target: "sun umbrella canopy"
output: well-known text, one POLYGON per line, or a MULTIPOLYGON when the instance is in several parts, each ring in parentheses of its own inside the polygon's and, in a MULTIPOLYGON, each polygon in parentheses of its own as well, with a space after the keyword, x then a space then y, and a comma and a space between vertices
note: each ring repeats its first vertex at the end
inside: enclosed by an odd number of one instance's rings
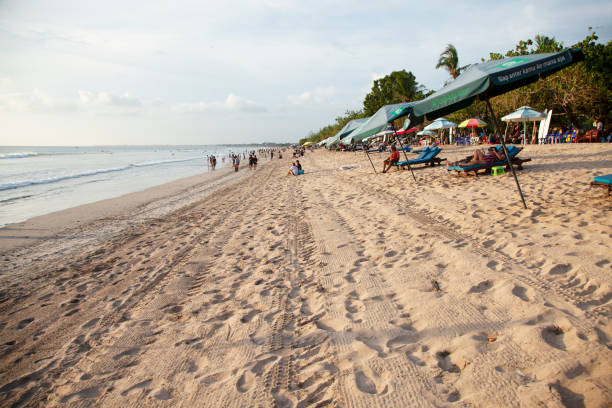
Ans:
POLYGON ((528 106, 522 106, 514 112, 502 117, 502 121, 511 122, 516 122, 537 121, 545 119, 546 116, 542 113, 534 110, 528 106))
POLYGON ((404 116, 410 114, 414 102, 408 102, 383 106, 366 122, 345 137, 341 142, 346 145, 350 145, 352 143, 358 143, 364 139, 364 138, 377 133, 387 127, 387 123, 404 116))
POLYGON ((309 146, 313 144, 313 142, 309 141, 304 143, 303 142, 302 146, 309 146))
POLYGON ((368 120, 368 118, 364 118, 360 119, 355 119, 350 121, 335 135, 329 138, 326 144, 328 148, 338 143, 340 139, 344 137, 350 133, 355 129, 368 120))
POLYGON ((393 134, 396 132, 393 130, 384 130, 372 135, 375 137, 379 137, 391 134, 393 134))
POLYGON ((457 126, 458 125, 454 123, 449 121, 444 118, 438 118, 430 124, 425 127, 424 130, 436 130, 448 128, 452 128, 457 126))
POLYGON ((402 135, 406 133, 410 133, 416 131, 417 129, 417 127, 412 127, 412 128, 404 130, 397 131, 396 134, 398 135, 402 135))
MULTIPOLYGON (((466 107, 472 104, 477 98, 485 102, 492 117, 495 117, 489 98, 500 95, 536 81, 584 59, 581 49, 569 49, 564 51, 555 53, 523 55, 484 63, 471 65, 454 80, 441 89, 413 106, 410 118, 414 124, 424 120, 436 118, 466 107)), ((527 208, 515 171, 514 166, 510 166, 514 178, 524 207, 527 208)), ((508 154, 504 139, 502 137, 502 145, 505 153, 508 154)), ((501 133, 498 128, 497 119, 493 121, 497 133, 501 133)))
POLYGON ((469 119, 467 119, 462 122, 458 125, 458 127, 465 128, 470 128, 483 127, 487 125, 487 123, 481 120, 473 118, 469 119))
POLYGON ((477 98, 485 100, 528 84, 552 74, 569 65, 581 61, 584 57, 580 49, 569 49, 558 53, 534 54, 520 56, 471 65, 460 74, 456 79, 428 97, 418 102, 413 106, 411 115, 412 123, 417 123, 425 118, 436 118, 469 106, 477 98))
POLYGON ((422 130, 417 133, 418 136, 433 136, 438 134, 434 131, 430 130, 422 130))

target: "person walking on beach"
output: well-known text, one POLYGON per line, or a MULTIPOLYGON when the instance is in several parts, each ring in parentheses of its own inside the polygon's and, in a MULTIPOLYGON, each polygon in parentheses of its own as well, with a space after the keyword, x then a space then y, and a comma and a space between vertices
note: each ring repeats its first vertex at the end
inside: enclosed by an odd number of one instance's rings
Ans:
POLYGON ((235 172, 238 172, 239 170, 240 160, 239 155, 236 155, 234 158, 233 162, 235 170, 235 172))

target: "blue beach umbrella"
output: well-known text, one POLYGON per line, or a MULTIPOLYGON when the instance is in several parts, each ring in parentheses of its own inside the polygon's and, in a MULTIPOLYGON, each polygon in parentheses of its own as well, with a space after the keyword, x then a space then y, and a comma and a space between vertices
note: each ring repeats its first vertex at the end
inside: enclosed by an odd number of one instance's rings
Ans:
POLYGON ((424 130, 437 130, 449 128, 457 127, 457 124, 449 121, 442 117, 437 119, 425 127, 424 130))

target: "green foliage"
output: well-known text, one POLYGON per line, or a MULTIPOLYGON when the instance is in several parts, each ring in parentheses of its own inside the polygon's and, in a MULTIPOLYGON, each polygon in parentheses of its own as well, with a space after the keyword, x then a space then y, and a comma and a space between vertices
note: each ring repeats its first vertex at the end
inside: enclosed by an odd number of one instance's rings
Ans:
MULTIPOLYGON (((496 97, 490 100, 498 118, 507 114, 524 105, 528 105, 537 110, 553 109, 553 127, 591 123, 597 119, 602 120, 607 128, 612 119, 612 40, 606 44, 598 43, 598 36, 589 27, 589 34, 581 41, 573 45, 572 48, 582 48, 585 57, 584 61, 573 65, 534 83, 496 97)), ((412 73, 404 70, 394 72, 374 82, 371 92, 365 97, 363 110, 346 112, 344 116, 337 117, 334 124, 325 127, 303 139, 299 142, 311 141, 317 142, 335 134, 350 120, 370 116, 383 105, 421 99, 432 93, 419 84, 412 73)), ((564 49, 563 43, 556 41, 554 37, 536 35, 533 39, 521 40, 514 48, 504 53, 490 52, 488 61, 521 55, 558 52, 564 49)), ((471 117, 480 118, 489 123, 489 131, 492 131, 492 118, 488 117, 484 102, 477 101, 470 106, 445 117, 457 123, 471 117)), ((455 78, 463 68, 458 66, 457 50, 450 43, 441 55, 436 68, 444 67, 455 78)))
POLYGON ((374 81, 371 91, 366 95, 363 103, 365 116, 371 116, 383 106, 386 105, 423 99, 424 95, 424 87, 416 82, 416 78, 412 73, 402 70, 400 71, 395 71, 384 77, 374 81))
POLYGON ((441 53, 437 64, 435 68, 438 69, 442 67, 447 70, 453 79, 459 76, 461 69, 459 66, 459 62, 457 50, 452 44, 448 44, 445 50, 441 53))
MULTIPOLYGON (((612 42, 605 44, 595 43, 598 38, 592 31, 584 40, 572 46, 572 48, 581 47, 585 56, 585 61, 573 65, 534 83, 493 98, 491 102, 496 114, 501 117, 524 105, 528 105, 537 110, 553 109, 553 127, 578 126, 583 123, 592 123, 595 118, 610 122, 610 111, 612 107, 612 42)), ((539 53, 550 53, 562 51, 564 46, 553 37, 537 35, 534 40, 529 39, 519 42, 514 49, 506 52, 506 57, 539 53)), ((476 102, 470 106, 447 116, 448 120, 457 121, 472 117, 487 118, 484 102, 476 102)), ((490 60, 501 59, 501 53, 489 53, 490 60)))

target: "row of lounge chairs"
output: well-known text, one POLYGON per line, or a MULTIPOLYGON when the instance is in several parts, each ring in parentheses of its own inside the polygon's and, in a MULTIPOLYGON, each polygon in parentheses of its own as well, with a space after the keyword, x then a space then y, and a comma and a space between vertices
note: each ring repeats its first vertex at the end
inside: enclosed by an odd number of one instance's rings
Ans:
MULTIPOLYGON (((406 161, 398 161, 392 165, 398 168, 405 169, 408 165, 412 166, 421 164, 433 166, 440 165, 445 158, 437 157, 442 150, 437 146, 427 146, 422 150, 417 158, 406 161)), ((448 171, 455 171, 458 173, 468 174, 473 173, 477 176, 480 170, 489 171, 492 167, 503 166, 509 168, 508 160, 504 159, 490 164, 481 164, 470 166, 449 166, 448 171)), ((521 171, 523 168, 522 164, 531 161, 531 158, 522 159, 517 156, 523 148, 511 145, 507 146, 510 163, 515 166, 521 171)), ((502 146, 498 145, 495 150, 501 151, 502 146)))
MULTIPOLYGON (((518 155, 524 148, 512 145, 506 145, 509 159, 500 160, 490 164, 481 164, 469 166, 451 166, 447 167, 447 171, 454 171, 460 174, 467 175, 472 173, 477 177, 479 171, 489 172, 493 167, 503 166, 508 170, 510 165, 516 166, 518 170, 523 170, 523 163, 530 162, 532 158, 519 158, 518 155)), ((420 151, 420 153, 417 158, 406 161, 400 161, 391 165, 399 169, 406 169, 409 163, 411 166, 421 164, 433 166, 438 165, 445 159, 437 157, 442 150, 437 146, 427 146, 420 151)), ((592 186, 602 187, 607 189, 609 196, 612 191, 612 174, 607 175, 598 176, 589 184, 592 186)), ((494 146, 499 153, 503 149, 502 145, 494 146)), ((407 152, 411 148, 405 148, 407 152)), ((469 160, 471 156, 465 158, 469 160)))

